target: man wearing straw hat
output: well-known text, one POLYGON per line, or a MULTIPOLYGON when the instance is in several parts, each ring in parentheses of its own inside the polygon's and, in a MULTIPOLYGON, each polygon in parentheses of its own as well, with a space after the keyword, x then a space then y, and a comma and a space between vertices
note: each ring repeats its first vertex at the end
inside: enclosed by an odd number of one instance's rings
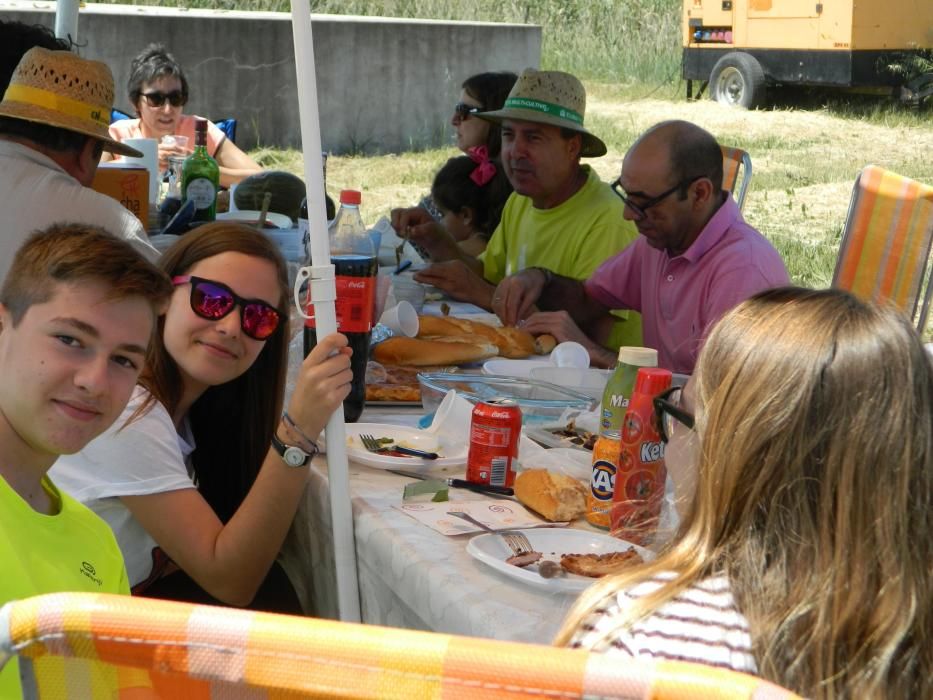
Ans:
MULTIPOLYGON (((635 227, 623 218, 624 205, 590 167, 580 163, 581 157, 599 157, 608 152, 604 143, 584 127, 585 89, 577 78, 565 72, 525 69, 500 110, 476 114, 479 118, 502 124, 502 165, 515 191, 505 205, 500 223, 480 258, 467 258, 457 246, 449 247, 448 261, 436 263, 415 275, 416 280, 439 287, 456 299, 468 301, 487 309, 493 308, 495 286, 507 276, 531 268, 585 281, 603 261, 611 257, 638 238, 635 227)), ((641 344, 640 316, 633 312, 621 311, 610 320, 605 340, 607 347, 641 344)))
POLYGON ((114 92, 112 74, 105 64, 80 58, 68 51, 54 51, 35 46, 25 53, 14 73, 0 105, 0 204, 4 214, 0 238, 0 284, 16 251, 31 232, 60 221, 71 221, 98 226, 127 241, 152 261, 159 255, 149 243, 139 220, 115 200, 90 189, 103 149, 122 155, 140 156, 140 152, 110 138, 108 127, 114 92))

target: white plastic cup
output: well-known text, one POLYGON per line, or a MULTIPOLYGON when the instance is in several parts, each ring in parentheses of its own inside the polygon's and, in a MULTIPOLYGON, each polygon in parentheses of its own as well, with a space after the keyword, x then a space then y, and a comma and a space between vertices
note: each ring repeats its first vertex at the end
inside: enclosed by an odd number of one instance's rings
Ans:
POLYGON ((391 291, 386 303, 388 307, 391 299, 397 302, 408 301, 419 314, 423 308, 425 297, 425 290, 424 285, 414 280, 410 276, 404 275, 393 275, 391 291))
POLYGON ((409 337, 413 337, 417 335, 420 325, 417 313, 415 309, 408 301, 402 300, 396 306, 386 309, 382 314, 378 322, 388 327, 395 333, 409 337))
POLYGON ((158 164, 158 143, 156 139, 146 138, 131 138, 123 140, 125 144, 134 148, 143 153, 142 157, 123 156, 126 163, 135 163, 143 165, 149 171, 149 203, 158 203, 160 176, 158 164))
POLYGON ((590 359, 589 354, 585 347, 578 343, 573 341, 566 341, 557 345, 552 351, 549 357, 551 363, 559 367, 567 367, 585 369, 589 367, 590 363, 590 359))

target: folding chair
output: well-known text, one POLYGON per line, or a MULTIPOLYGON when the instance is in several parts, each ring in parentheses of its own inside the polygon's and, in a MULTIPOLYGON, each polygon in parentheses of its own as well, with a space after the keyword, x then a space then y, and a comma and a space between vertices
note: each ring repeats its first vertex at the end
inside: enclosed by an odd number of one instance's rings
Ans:
POLYGON ((696 698, 786 700, 799 697, 759 678, 716 668, 678 662, 620 662, 619 658, 575 650, 422 632, 105 594, 67 593, 40 596, 7 604, 0 612, 0 653, 15 654, 19 660, 25 698, 154 697, 213 700, 217 698, 420 698, 516 700, 534 698, 655 698, 662 700, 696 698))
POLYGON ((746 194, 752 177, 752 164, 749 154, 742 149, 722 146, 723 160, 723 188, 731 192, 737 203, 740 210, 743 208, 746 194), (738 181, 741 173, 741 182, 738 181))
POLYGON ((857 177, 849 207, 832 282, 833 287, 849 290, 861 298, 872 301, 889 300, 916 321, 918 330, 923 331, 926 325, 933 287, 927 279, 933 242, 933 187, 869 164, 857 177))

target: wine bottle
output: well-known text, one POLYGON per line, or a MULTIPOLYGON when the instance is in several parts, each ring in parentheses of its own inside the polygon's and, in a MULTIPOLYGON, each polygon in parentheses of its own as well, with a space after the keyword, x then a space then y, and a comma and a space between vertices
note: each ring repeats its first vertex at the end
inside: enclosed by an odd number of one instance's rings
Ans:
POLYGON ((184 162, 182 170, 182 201, 193 200, 195 204, 195 211, 192 221, 199 222, 215 221, 217 193, 219 186, 219 165, 207 152, 207 119, 197 119, 195 127, 195 145, 194 152, 184 162))

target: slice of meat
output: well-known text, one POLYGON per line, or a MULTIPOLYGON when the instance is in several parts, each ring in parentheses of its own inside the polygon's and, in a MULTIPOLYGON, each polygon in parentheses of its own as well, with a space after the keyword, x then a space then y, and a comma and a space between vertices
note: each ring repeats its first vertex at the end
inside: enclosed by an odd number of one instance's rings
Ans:
POLYGON ((541 559, 542 555, 540 552, 533 551, 531 552, 525 552, 521 554, 513 555, 506 559, 506 563, 520 567, 525 567, 537 562, 541 559))
POLYGON ((566 554, 561 557, 560 564, 567 572, 588 577, 596 578, 615 573, 626 567, 642 563, 642 558, 633 547, 629 547, 625 552, 615 552, 604 554, 566 554))

